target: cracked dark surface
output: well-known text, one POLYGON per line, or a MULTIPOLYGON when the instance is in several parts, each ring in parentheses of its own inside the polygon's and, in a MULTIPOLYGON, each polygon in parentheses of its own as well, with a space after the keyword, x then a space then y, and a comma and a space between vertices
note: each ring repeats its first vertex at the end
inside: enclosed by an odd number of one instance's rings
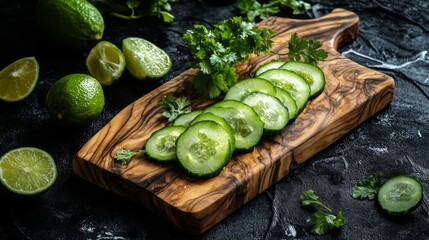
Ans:
MULTIPOLYGON (((0 40, 0 69, 21 57, 35 55, 40 63, 40 78, 35 90, 28 98, 18 103, 0 103, 0 155, 13 148, 24 146, 35 146, 50 152, 56 160, 59 172, 58 180, 50 190, 38 198, 30 200, 17 200, 1 196, 0 239, 244 239, 429 239, 429 204, 427 194, 429 187, 429 67, 429 28, 428 1, 377 1, 373 0, 357 1, 309 1, 314 8, 305 15, 297 16, 284 13, 285 18, 310 18, 319 17, 338 7, 354 11, 360 18, 360 31, 357 39, 338 51, 354 61, 392 76, 395 80, 396 88, 394 98, 390 106, 352 131, 262 194, 254 199, 201 236, 188 236, 135 203, 81 180, 72 173, 71 164, 74 155, 85 142, 123 108, 160 84, 156 82, 139 82, 126 74, 113 86, 105 89, 106 107, 101 116, 88 127, 77 129, 66 129, 58 127, 51 123, 44 105, 44 99, 49 88, 60 76, 77 72, 87 72, 84 65, 85 53, 57 51, 38 31, 33 17, 33 0, 5 1, 0 3, 0 25, 2 30, 0 40), (411 214, 401 218, 392 218, 384 215, 373 201, 354 200, 351 196, 352 186, 359 180, 375 172, 382 172, 385 178, 401 174, 414 176, 422 182, 425 196, 422 205, 411 214), (321 237, 311 235, 305 219, 312 213, 312 209, 302 208, 299 203, 299 194, 310 188, 315 190, 323 201, 335 210, 342 210, 346 220, 344 227, 321 237)), ((235 4, 215 5, 203 4, 197 1, 182 0, 172 8, 177 21, 170 25, 144 20, 133 22, 107 19, 105 39, 118 44, 123 37, 137 34, 157 44, 171 56, 174 64, 172 70, 162 81, 166 81, 189 68, 190 53, 179 37, 196 23, 211 25, 237 14, 235 4)))

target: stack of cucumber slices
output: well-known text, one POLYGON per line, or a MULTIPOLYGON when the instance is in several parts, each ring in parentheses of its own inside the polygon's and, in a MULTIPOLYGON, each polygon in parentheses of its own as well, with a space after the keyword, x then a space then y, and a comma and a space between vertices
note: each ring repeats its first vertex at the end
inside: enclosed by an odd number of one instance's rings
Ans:
POLYGON ((322 92, 325 86, 325 78, 322 70, 317 66, 302 62, 289 62, 276 60, 265 64, 258 68, 254 77, 239 81, 228 90, 224 99, 204 109, 196 110, 182 115, 174 121, 173 125, 164 127, 151 135, 145 145, 145 152, 148 158, 160 162, 167 162, 178 161, 185 171, 193 176, 208 178, 218 175, 231 158, 234 152, 245 152, 249 151, 258 144, 262 136, 275 134, 280 132, 304 110, 308 100, 317 96, 322 92))

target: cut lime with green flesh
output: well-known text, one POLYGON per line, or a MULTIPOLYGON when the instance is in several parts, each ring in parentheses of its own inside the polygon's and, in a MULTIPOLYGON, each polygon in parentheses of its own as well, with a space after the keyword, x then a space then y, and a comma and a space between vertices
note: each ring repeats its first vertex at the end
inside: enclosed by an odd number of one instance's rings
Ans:
POLYGON ((39 74, 39 65, 35 57, 25 57, 27 58, 22 58, 10 64, 0 71, 0 99, 4 101, 11 102, 16 102, 22 100, 32 93, 35 87, 38 80, 39 74))
POLYGON ((101 41, 95 46, 91 50, 88 55, 86 60, 86 64, 87 68, 91 75, 95 78, 104 86, 109 86, 116 80, 120 78, 122 74, 125 69, 125 58, 122 52, 118 47, 111 43, 107 41, 101 41))
POLYGON ((160 78, 166 75, 170 69, 172 64, 171 60, 167 53, 152 43, 144 39, 135 37, 129 37, 122 40, 122 50, 125 57, 126 63, 126 67, 131 74, 136 78, 142 80, 148 77, 151 78, 160 78))
POLYGON ((31 147, 24 147, 20 148, 14 149, 4 154, 0 159, 0 181, 9 191, 22 195, 34 195, 43 192, 53 185, 57 177, 57 168, 54 159, 46 152, 40 149, 31 147))

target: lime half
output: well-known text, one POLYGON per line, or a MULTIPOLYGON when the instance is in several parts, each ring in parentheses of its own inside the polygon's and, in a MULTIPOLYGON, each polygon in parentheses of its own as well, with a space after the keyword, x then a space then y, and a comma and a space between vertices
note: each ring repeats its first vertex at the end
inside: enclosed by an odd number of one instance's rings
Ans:
POLYGON ((170 58, 166 52, 152 43, 144 39, 135 37, 129 37, 122 40, 122 50, 125 57, 126 63, 126 67, 131 74, 136 78, 142 80, 147 77, 152 78, 160 78, 166 75, 169 71, 171 67, 172 63, 170 58))
POLYGON ((106 86, 111 86, 112 82, 120 78, 125 68, 125 59, 123 54, 121 50, 116 46, 112 43, 107 41, 101 41, 95 46, 91 49, 86 59, 86 64, 87 68, 91 75, 99 81, 101 85, 106 86))
POLYGON ((53 158, 46 152, 40 149, 31 147, 24 147, 11 150, 0 158, 0 181, 6 188, 15 193, 22 195, 32 195, 40 193, 48 189, 55 181, 57 177, 57 169, 53 158))
POLYGON ((27 97, 34 89, 36 85, 39 75, 39 65, 35 57, 25 57, 27 58, 22 58, 10 64, 0 71, 0 99, 4 101, 11 102, 16 102, 21 100, 27 97))

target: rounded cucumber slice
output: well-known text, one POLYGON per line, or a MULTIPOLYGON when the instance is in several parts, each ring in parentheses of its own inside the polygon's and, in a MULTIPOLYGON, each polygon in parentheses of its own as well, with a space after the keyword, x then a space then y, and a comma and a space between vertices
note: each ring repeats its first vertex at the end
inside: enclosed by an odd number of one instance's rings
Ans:
POLYGON ((416 179, 412 177, 402 175, 391 178, 384 183, 379 190, 378 195, 377 193, 378 202, 383 210, 392 215, 403 215, 409 213, 421 204, 423 197, 423 191, 421 183, 416 179))
POLYGON ((177 158, 182 167, 191 175, 202 177, 211 177, 218 174, 230 159, 231 154, 230 149, 231 141, 230 136, 226 130, 220 125, 213 121, 206 121, 197 122, 189 126, 186 131, 183 132, 177 140, 176 146, 176 152, 177 158))
POLYGON ((259 78, 249 78, 237 82, 229 89, 224 98, 226 100, 230 99, 240 101, 245 97, 251 93, 254 92, 260 92, 267 93, 273 95, 275 95, 276 91, 274 85, 272 84, 267 80, 259 78))
POLYGON ((260 118, 264 123, 264 132, 270 134, 279 132, 285 127, 289 120, 288 110, 276 97, 263 93, 255 92, 250 94, 243 99, 243 102, 253 108, 260 118))
POLYGON ((293 62, 288 62, 281 66, 280 69, 284 69, 295 72, 295 73, 299 75, 309 84, 310 88, 310 98, 313 98, 317 96, 324 90, 325 86, 325 77, 323 72, 318 66, 307 63, 302 62, 298 62, 292 61, 293 62))
POLYGON ((186 127, 182 126, 166 126, 152 133, 152 134, 147 141, 145 145, 145 152, 149 159, 161 162, 166 162, 176 160, 176 141, 179 136, 185 131, 186 127))
POLYGON ((263 128, 264 124, 256 113, 251 107, 244 103, 234 100, 223 100, 217 103, 216 103, 205 110, 206 111, 222 117, 226 120, 233 130, 236 142, 236 150, 245 151, 251 150, 254 146, 258 144, 262 136, 263 132, 263 128))
POLYGON ((265 79, 269 81, 274 85, 284 90, 288 91, 295 100, 300 113, 304 109, 308 100, 310 96, 310 88, 306 81, 300 76, 294 72, 282 69, 272 69, 265 72, 257 77, 265 79))
POLYGON ((191 125, 197 122, 209 120, 213 121, 217 123, 223 127, 227 132, 230 136, 231 140, 231 154, 234 152, 235 148, 235 137, 233 133, 233 131, 231 127, 224 118, 209 112, 205 112, 207 113, 203 113, 197 116, 190 124, 191 125))
POLYGON ((256 70, 255 75, 256 77, 263 73, 264 72, 273 69, 277 69, 281 67, 281 66, 285 64, 285 61, 281 60, 275 60, 270 62, 269 62, 262 65, 256 70))
POLYGON ((183 126, 187 127, 193 119, 204 111, 201 110, 196 110, 180 115, 173 123, 173 125, 178 126, 180 125, 183 126))
POLYGON ((280 88, 276 87, 275 86, 276 90, 275 98, 276 96, 288 110, 289 116, 289 121, 291 121, 295 119, 297 117, 298 113, 298 109, 296 103, 296 102, 292 96, 291 97, 290 93, 280 88))

